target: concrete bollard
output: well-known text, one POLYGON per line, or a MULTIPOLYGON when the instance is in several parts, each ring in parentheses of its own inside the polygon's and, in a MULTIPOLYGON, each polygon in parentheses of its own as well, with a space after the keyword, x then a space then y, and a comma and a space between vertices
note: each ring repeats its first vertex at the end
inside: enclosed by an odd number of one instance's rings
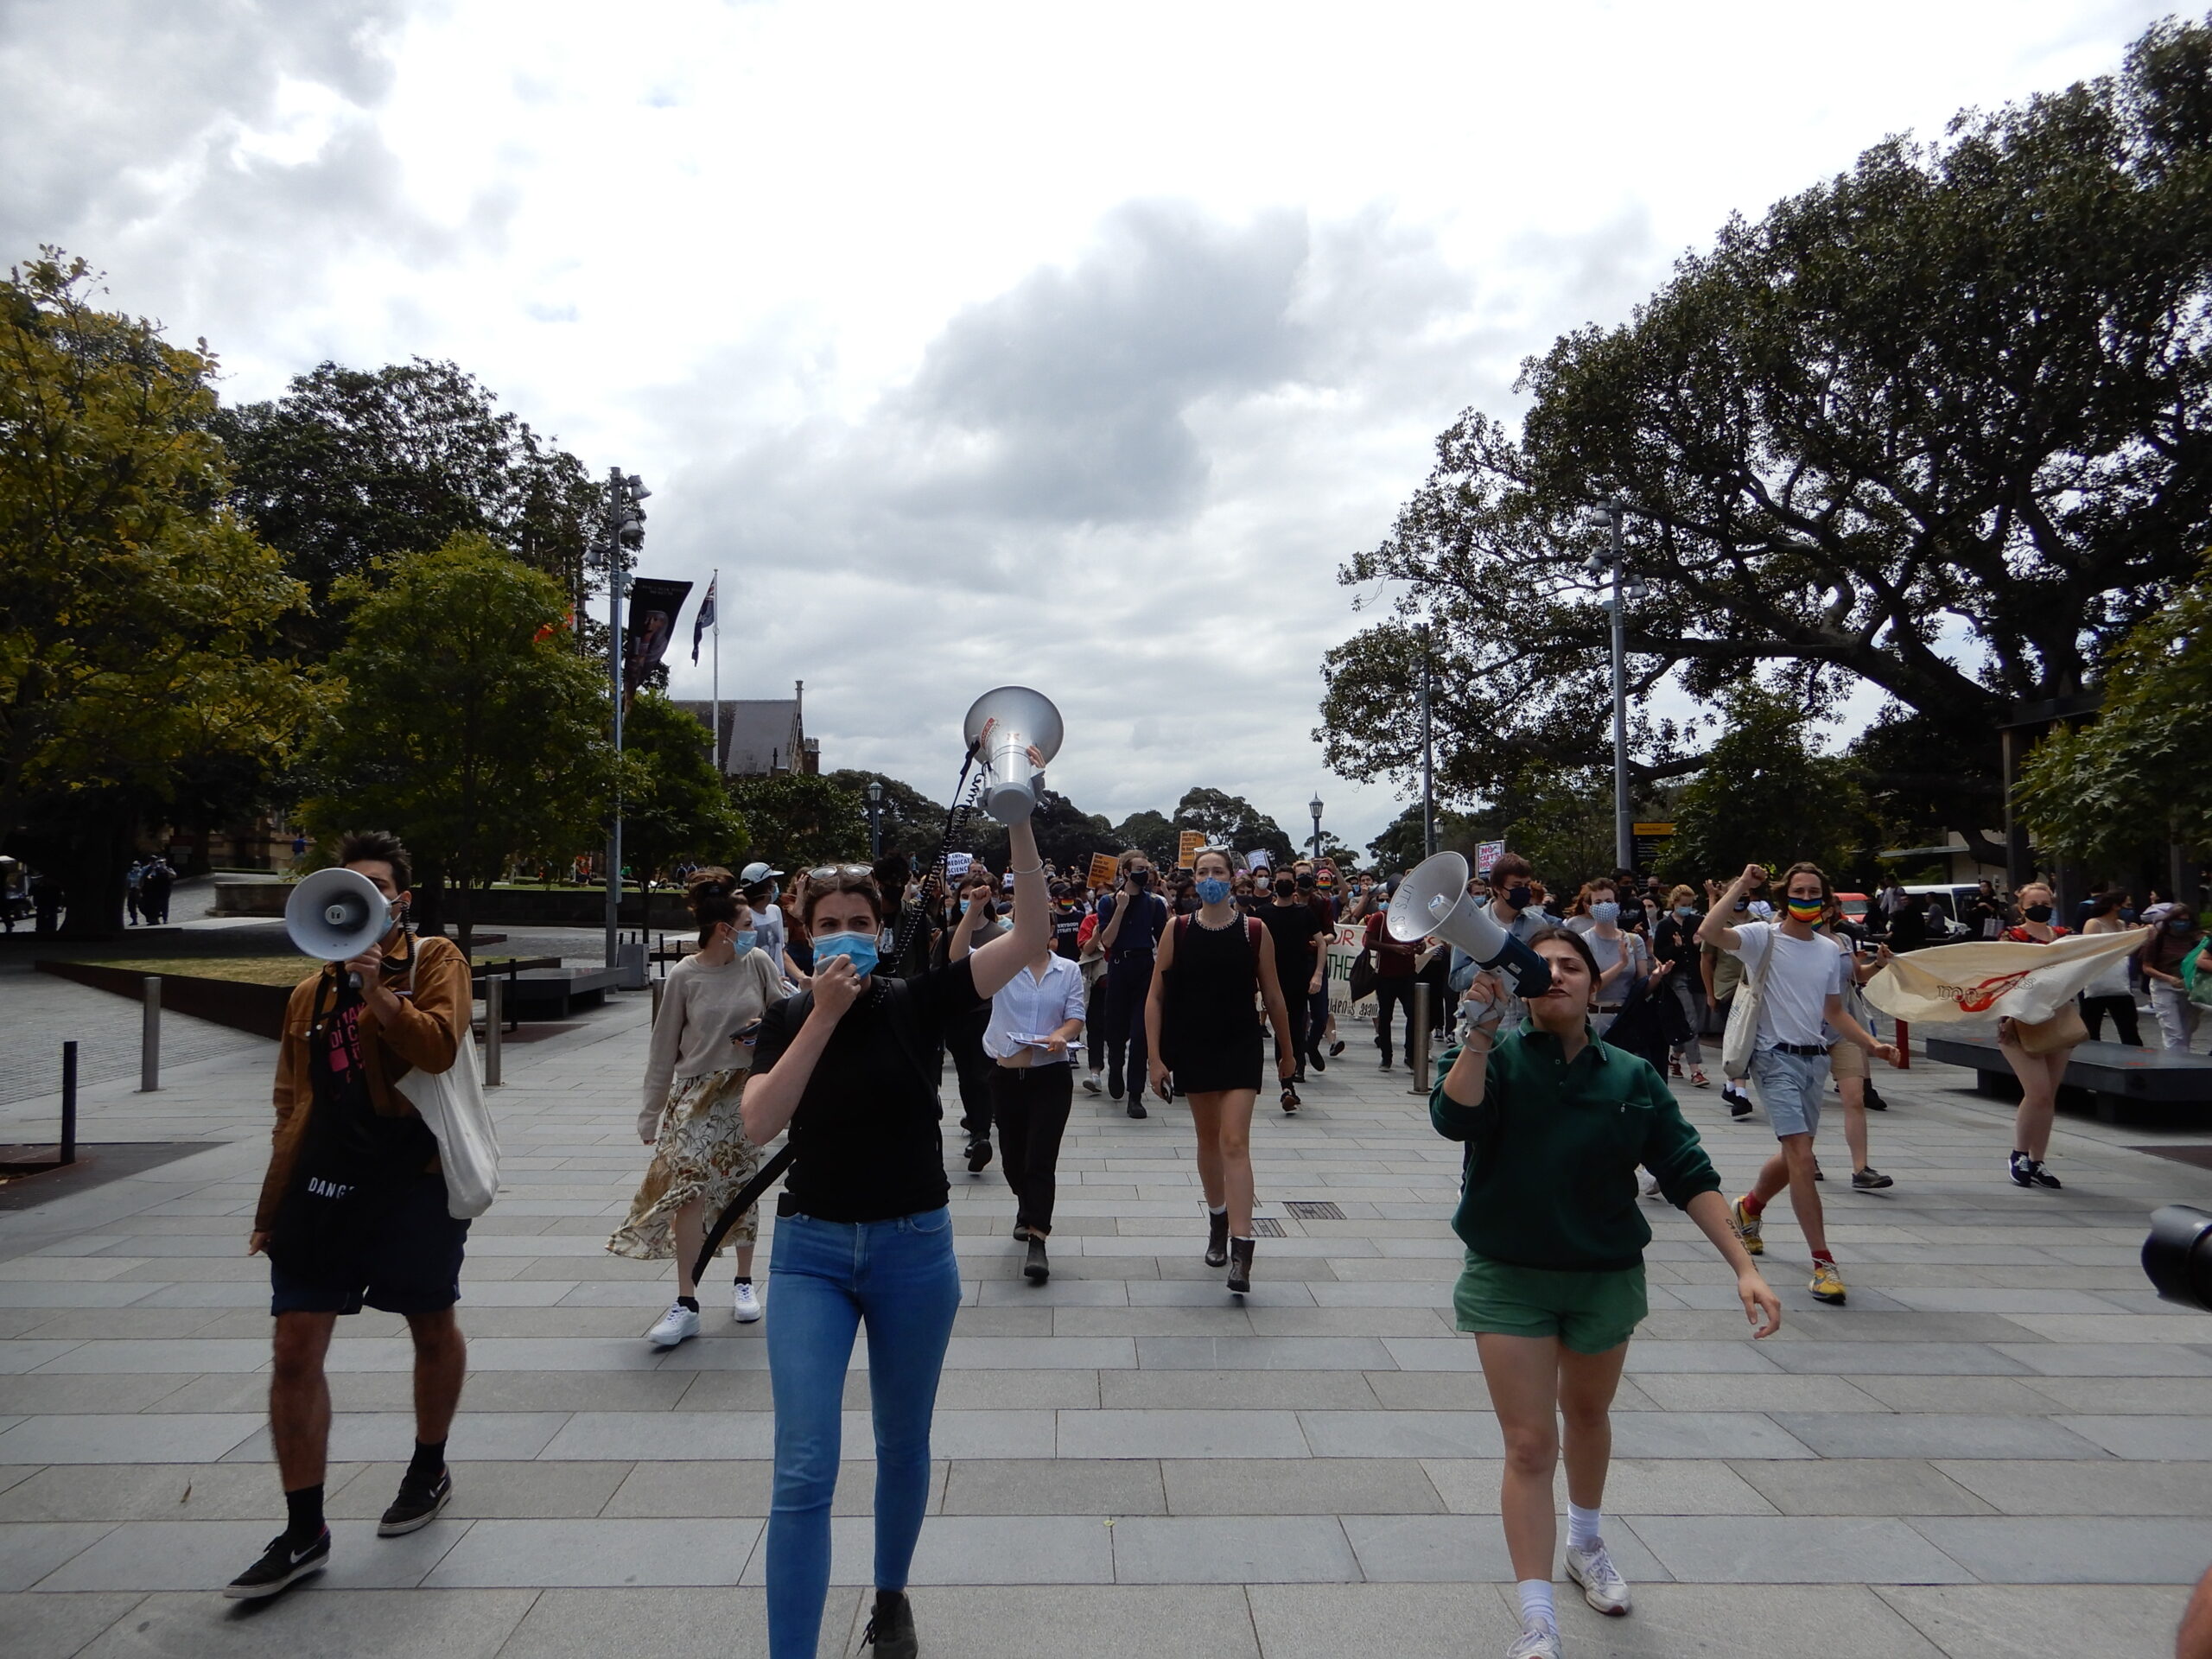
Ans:
POLYGON ((63 1043, 60 1138, 58 1161, 64 1165, 73 1164, 76 1154, 78 1089, 78 1043, 73 1039, 63 1043))
POLYGON ((1417 981, 1411 1003, 1409 1058, 1413 1080, 1408 1091, 1425 1096, 1430 1091, 1433 1061, 1430 1048, 1433 997, 1433 988, 1417 981))
POLYGON ((143 982, 141 1092, 156 1092, 159 1089, 161 1020, 161 976, 147 976, 143 982))
POLYGON ((502 1058, 504 980, 499 975, 486 975, 486 1034, 483 1058, 483 1084, 487 1087, 502 1086, 502 1058))

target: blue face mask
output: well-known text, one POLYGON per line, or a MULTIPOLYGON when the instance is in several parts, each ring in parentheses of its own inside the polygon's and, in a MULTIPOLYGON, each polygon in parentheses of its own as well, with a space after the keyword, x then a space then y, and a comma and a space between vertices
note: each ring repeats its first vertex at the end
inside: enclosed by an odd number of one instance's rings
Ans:
POLYGON ((842 957, 849 960, 857 974, 864 978, 873 972, 878 963, 878 943, 875 934, 842 932, 817 936, 814 941, 814 954, 817 965, 831 957, 842 957))
POLYGON ((1231 891, 1230 882, 1218 878, 1201 878, 1195 882, 1196 893, 1203 905, 1212 906, 1225 902, 1231 891))
POLYGON ((2166 923, 2167 929, 2171 933, 2179 936, 2191 935, 2196 930, 2196 923, 2186 918, 2169 918, 2166 923))
POLYGON ((732 941, 735 952, 741 956, 754 949, 757 942, 757 930, 747 929, 734 931, 732 941))
POLYGON ((1693 906, 1676 906, 1673 911, 1677 918, 1687 919, 1697 914, 1693 906))
POLYGON ((1605 925, 1612 925, 1618 922, 1620 912, 1620 906, 1616 902, 1606 901, 1592 904, 1589 913, 1597 923, 1605 925))

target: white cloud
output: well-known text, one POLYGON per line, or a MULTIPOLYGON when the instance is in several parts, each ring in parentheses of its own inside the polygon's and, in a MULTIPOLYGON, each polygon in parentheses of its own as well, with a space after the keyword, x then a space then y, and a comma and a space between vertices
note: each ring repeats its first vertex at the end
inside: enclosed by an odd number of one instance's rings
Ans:
POLYGON ((2104 70, 2164 5, 2077 0, 1872 1, 1848 13, 1728 0, 1699 4, 1037 5, 728 4, 265 0, 17 0, 0 14, 1 252, 57 240, 108 270, 116 302, 212 339, 247 397, 327 356, 354 364, 450 355, 598 467, 620 461, 656 486, 647 569, 759 595, 752 625, 726 628, 725 690, 762 695, 800 677, 830 764, 877 764, 941 789, 966 702, 998 678, 1031 678, 1064 703, 1071 735, 1055 780, 1096 810, 1162 806, 1197 781, 1248 794, 1296 832, 1317 786, 1336 825, 1363 840, 1397 810, 1387 793, 1325 778, 1312 743, 1321 653, 1355 626, 1335 566, 1376 538, 1428 467, 1432 437, 1468 404, 1510 416, 1516 364, 1566 327, 1620 316, 1732 209, 1755 214, 1888 133, 2104 70))

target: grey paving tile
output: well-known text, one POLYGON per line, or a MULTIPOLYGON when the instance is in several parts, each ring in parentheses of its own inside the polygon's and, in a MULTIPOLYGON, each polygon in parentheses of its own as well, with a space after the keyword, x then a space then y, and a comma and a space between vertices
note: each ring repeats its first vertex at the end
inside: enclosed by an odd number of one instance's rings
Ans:
POLYGON ((2212 1421, 2194 1418, 2135 1414, 2069 1416, 2052 1419, 2060 1432, 2069 1432, 2118 1457, 2147 1460, 2212 1460, 2212 1421))
POLYGON ((241 1618, 237 1605, 202 1589, 140 1599, 84 1654, 86 1659, 168 1659, 168 1656, 221 1654, 227 1659, 376 1659, 399 1653, 427 1659, 489 1659, 499 1651, 533 1599, 530 1591, 476 1592, 329 1588, 312 1579, 279 1599, 241 1618))
POLYGON ((439 1561, 428 1581, 431 1587, 636 1586, 735 1584, 760 1535, 762 1522, 741 1517, 710 1520, 640 1519, 578 1521, 490 1520, 476 1522, 439 1561))
POLYGON ((1635 1385, 1655 1408, 1664 1410, 1881 1412, 1885 1405, 1855 1386, 1855 1381, 1835 1376, 1797 1375, 1777 1370, 1759 1374, 1638 1375, 1635 1385))
MULTIPOLYGON (((464 1409, 454 1423, 450 1436, 451 1456, 456 1462, 475 1458, 494 1460, 530 1459, 539 1455, 569 1418, 567 1414, 507 1412, 476 1414, 464 1409)), ((389 1458, 413 1446, 415 1418, 410 1412, 348 1413, 334 1415, 329 1442, 330 1456, 353 1463, 389 1458)), ((264 1426, 225 1456, 224 1461, 259 1463, 274 1461, 273 1444, 264 1426)))
POLYGON ((1849 1385, 1888 1408, 1901 1412, 1968 1413, 1997 1415, 2045 1416, 2055 1409, 2052 1396, 2045 1391, 2048 1379, 1986 1376, 1853 1376, 1849 1385))
POLYGON ((1959 1376, 2028 1374, 2031 1368, 2006 1351, 1973 1342, 1938 1343, 1801 1340, 1768 1343, 1764 1350, 1782 1368, 1797 1373, 1959 1376))
POLYGON ((1297 1414, 1315 1456, 1322 1458, 1490 1457, 1502 1455, 1503 1441, 1494 1417, 1488 1413, 1410 1411, 1306 1411, 1297 1414))
MULTIPOLYGON (((1755 1515, 1774 1512, 1765 1498, 1726 1464, 1717 1460, 1616 1459, 1608 1470, 1604 1506, 1607 1513, 1625 1516, 1686 1514, 1755 1515)), ((1423 1459, 1422 1465, 1451 1513, 1497 1516, 1503 1464, 1496 1459, 1423 1459)), ((1563 1483, 1554 1485, 1563 1502, 1563 1483)))
POLYGON ((212 1462, 262 1428, 266 1416, 228 1414, 51 1414, 33 1416, 0 1432, 0 1462, 17 1464, 212 1462))
MULTIPOLYGON (((1487 1383, 1479 1372, 1443 1371, 1420 1372, 1378 1371, 1363 1374, 1375 1402, 1388 1409, 1488 1411, 1491 1408, 1487 1383)), ((1644 1398, 1636 1384, 1624 1382, 1615 1398, 1624 1408, 1644 1398)), ((1343 1408, 1352 1408, 1348 1403, 1331 1402, 1343 1408)))
MULTIPOLYGON (((58 1465, 41 1470, 0 1494, 0 1522, 117 1522, 130 1520, 265 1520, 283 1515, 280 1484, 268 1465, 203 1464, 58 1465)), ((326 1491, 334 1495, 360 1471, 361 1465, 334 1462, 327 1471, 326 1491)))
POLYGON ((156 1287, 140 1282, 95 1280, 14 1281, 0 1280, 0 1308, 18 1309, 73 1308, 119 1308, 135 1304, 151 1295, 156 1287))
MULTIPOLYGON (((215 1591, 257 1558, 282 1522, 270 1521, 145 1521, 118 1523, 40 1582, 39 1589, 57 1591, 215 1591)), ((376 1539, 372 1522, 334 1521, 331 1564, 319 1580, 319 1588, 381 1589, 413 1586, 466 1532, 468 1524, 442 1520, 411 1535, 391 1540, 376 1539)))
POLYGON ((1774 1351, 1782 1344, 1771 1343, 1757 1344, 1747 1335, 1735 1341, 1654 1341, 1640 1338, 1631 1342, 1624 1369, 1629 1374, 1770 1373, 1786 1369, 1774 1351))
POLYGON ((1990 1586, 1881 1586, 1877 1593, 1953 1659, 2042 1659, 2061 1654, 2112 1654, 2159 1659, 2171 1653, 2188 1592, 2178 1587, 2088 1586, 2072 1586, 2007 1584, 1990 1586))
POLYGON ((270 1362, 268 1341, 168 1338, 0 1344, 0 1370, 36 1370, 46 1375, 85 1375, 113 1372, 140 1374, 163 1372, 194 1374, 257 1371, 270 1362))
POLYGON ((1125 1584, 1247 1584, 1296 1582, 1342 1584, 1359 1578, 1360 1566, 1336 1516, 1247 1516, 1229 1522, 1217 1518, 1135 1517, 1118 1521, 1112 1530, 1116 1581, 1125 1584))
POLYGON ((1446 1507, 1419 1462, 1407 1459, 1325 1458, 1310 1460, 1212 1459, 1170 1460, 1161 1465, 1168 1512, 1180 1516, 1440 1514, 1446 1507))
POLYGON ((27 1590, 79 1553, 94 1545, 111 1528, 101 1522, 60 1523, 41 1522, 0 1525, 0 1592, 12 1592, 27 1590))
POLYGON ((1820 1414, 1777 1413, 1776 1421, 1825 1458, 1985 1458, 2080 1459, 2095 1458, 2101 1446, 2046 1420, 1963 1414, 1820 1414))
POLYGON ((1138 1363, 1135 1339, 1126 1337, 1095 1337, 972 1338, 955 1336, 949 1345, 945 1363, 946 1370, 1070 1369, 1131 1368, 1138 1363))
POLYGON ((1815 1456, 1814 1452, 1769 1416, 1757 1413, 1617 1412, 1612 1418, 1614 1455, 1639 1458, 1738 1458, 1782 1459, 1815 1456))
POLYGON ((7 1594, 0 1597, 0 1630, 4 1630, 10 1659, 70 1659, 142 1600, 135 1593, 101 1594, 7 1594))
POLYGON ((54 1414, 75 1414, 104 1412, 137 1412, 173 1394, 186 1379, 169 1374, 88 1376, 0 1376, 0 1413, 16 1417, 54 1414))
POLYGON ((1962 1518, 1916 1518, 1912 1526, 1985 1581, 2055 1584, 2194 1584, 2212 1556, 2212 1520, 2169 1517, 2041 1517, 1996 1516, 1962 1518))
MULTIPOLYGON (((1367 1580, 1375 1582, 1511 1583, 1514 1573, 1501 1522, 1493 1516, 1401 1516, 1345 1515, 1342 1522, 1367 1580)), ((1628 1527, 1609 1522, 1605 1542, 1623 1573, 1633 1583, 1648 1582, 1669 1576, 1628 1527)))
MULTIPOLYGON (((1064 1515, 1111 1516, 1166 1513, 1160 1464, 1149 1459, 976 1459, 950 1463, 942 1507, 945 1514, 990 1516, 1064 1515)), ((1300 1468, 1287 1462, 1258 1466, 1300 1468)))
POLYGON ((1313 1455, 1300 1427, 1300 1414, 1284 1411, 1224 1409, 1065 1412, 1058 1414, 1057 1455, 1063 1458, 1305 1458, 1313 1455))
MULTIPOLYGON (((1112 1531, 1103 1516, 931 1516, 923 1526, 911 1574, 912 1585, 1074 1585, 1113 1583, 1112 1531)), ((873 1582, 874 1522, 868 1519, 842 1516, 832 1522, 832 1584, 865 1584, 873 1582)), ((760 1583, 765 1571, 765 1549, 756 1552, 745 1576, 747 1583, 760 1583)))
POLYGON ((1996 1351, 2018 1363, 2023 1371, 2051 1376, 2114 1377, 2145 1376, 2212 1377, 2212 1356, 2192 1346, 2050 1342, 1999 1344, 1996 1351))
POLYGON ((1268 1659, 1343 1659, 1349 1654, 1389 1655, 1391 1659, 1466 1659, 1466 1656, 1500 1653, 1521 1633, 1518 1614, 1492 1586, 1454 1582, 1319 1585, 1254 1585, 1248 1592, 1251 1618, 1268 1659))
POLYGON ((1993 1507, 1928 1462, 1907 1458, 1853 1456, 1812 1460, 1736 1461, 1730 1467, 1782 1513, 1795 1516, 1883 1516, 1985 1514, 1993 1507))
POLYGON ((702 1459, 766 1459, 772 1455, 772 1420, 765 1413, 738 1414, 687 1411, 660 1413, 624 1412, 578 1412, 569 1417, 543 1443, 537 1457, 597 1461, 686 1460, 702 1459))
POLYGON ((1758 1659, 1781 1648, 1834 1659, 1942 1659, 1941 1652, 1870 1589, 1860 1586, 1636 1583, 1634 1613, 1625 1619, 1604 1620, 1582 1605, 1569 1585, 1560 1584, 1561 1616, 1570 1656, 1602 1655, 1607 1659, 1683 1659, 1683 1656, 1703 1655, 1720 1659, 1758 1659))
MULTIPOLYGON (((598 1516, 634 1465, 625 1462, 495 1461, 454 1462, 453 1499, 445 1514, 454 1519, 499 1518, 578 1519, 598 1516)), ((392 1500, 406 1466, 403 1461, 369 1465, 326 1503, 328 1515, 352 1518, 375 1518, 392 1500)))
POLYGON ((1889 1518, 1783 1516, 1705 1516, 1640 1517, 1629 1524, 1675 1579, 1688 1582, 1732 1584, 1842 1584, 1970 1582, 1973 1574, 1904 1522, 1889 1518))
POLYGON ((1136 1343, 1139 1367, 1148 1370, 1360 1370, 1392 1368, 1395 1363, 1383 1341, 1376 1338, 1294 1338, 1245 1337, 1141 1337, 1136 1343))
POLYGON ((1098 1372, 1099 1403, 1108 1409, 1205 1409, 1232 1403, 1240 1408, 1373 1409, 1378 1402, 1365 1374, 1359 1371, 1140 1370, 1098 1372))
POLYGON ((960 1659, 1036 1659, 1043 1632, 1080 1632, 1080 1649, 1087 1659, 1160 1659, 1162 1655, 1204 1655, 1208 1659, 1258 1659, 1259 1652, 1244 1591, 1236 1586, 1071 1586, 1050 1588, 964 1586, 956 1588, 919 1587, 911 1595, 924 1652, 960 1656, 960 1659))
POLYGON ((2127 1461, 2074 1462, 2061 1464, 1977 1461, 1941 1462, 1935 1465, 1957 1484, 1984 1499, 1998 1512, 2018 1516, 2184 1516, 2212 1518, 2212 1486, 2201 1463, 2127 1461))
MULTIPOLYGON (((652 1655, 656 1659, 728 1659, 728 1656, 761 1654, 767 1650, 765 1593, 758 1588, 688 1587, 650 1589, 546 1589, 536 1596, 499 1654, 500 1659, 600 1659, 613 1654, 652 1655)), ((828 1595, 817 1654, 821 1659, 842 1659, 858 1631, 861 1595, 851 1588, 836 1588, 828 1595)), ((937 1636, 935 1626, 924 1626, 925 1641, 937 1636)), ((499 1592, 529 1597, 532 1592, 499 1592)))

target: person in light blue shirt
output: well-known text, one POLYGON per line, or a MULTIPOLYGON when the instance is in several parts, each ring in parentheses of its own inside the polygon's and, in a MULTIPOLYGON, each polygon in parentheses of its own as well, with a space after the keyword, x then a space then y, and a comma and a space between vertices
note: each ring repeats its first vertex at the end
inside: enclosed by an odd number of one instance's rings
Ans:
MULTIPOLYGON (((1051 945, 1022 968, 993 997, 981 1048, 989 1063, 989 1106, 997 1130, 1002 1167, 1018 1203, 1013 1236, 1027 1245, 1024 1273, 1032 1284, 1046 1283, 1050 1272, 1046 1241, 1050 1235, 1057 1189, 1057 1155, 1071 1108, 1073 1074, 1071 1046, 1084 1027, 1085 987, 1079 965, 1053 952, 1051 945)), ((956 959, 964 954, 969 942, 957 932, 951 947, 956 959)))

